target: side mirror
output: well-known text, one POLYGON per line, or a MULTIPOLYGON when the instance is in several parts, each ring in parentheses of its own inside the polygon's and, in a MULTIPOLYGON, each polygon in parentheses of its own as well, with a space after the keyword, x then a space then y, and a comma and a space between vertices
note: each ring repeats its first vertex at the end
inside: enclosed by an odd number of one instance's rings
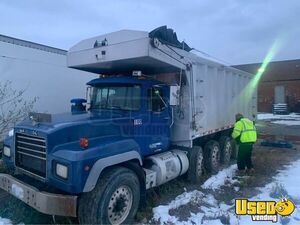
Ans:
POLYGON ((86 105, 83 104, 88 102, 87 101, 86 99, 76 98, 74 100, 73 98, 70 102, 72 103, 71 107, 71 111, 72 113, 76 113, 85 112, 86 110, 86 105))

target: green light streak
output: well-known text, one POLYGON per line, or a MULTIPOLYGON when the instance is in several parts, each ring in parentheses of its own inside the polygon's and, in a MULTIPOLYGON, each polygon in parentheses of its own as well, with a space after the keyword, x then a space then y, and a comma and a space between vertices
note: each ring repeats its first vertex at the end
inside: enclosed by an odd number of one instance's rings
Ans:
MULTIPOLYGON (((262 64, 255 75, 252 79, 250 83, 247 85, 246 89, 250 88, 251 89, 255 89, 257 86, 261 78, 265 71, 266 71, 267 67, 274 57, 278 52, 281 46, 282 46, 282 42, 281 42, 278 40, 276 40, 271 47, 262 64)), ((251 94, 250 92, 249 94, 251 94)))
MULTIPOLYGON (((234 99, 231 106, 230 111, 232 113, 239 113, 237 112, 244 113, 241 109, 248 110, 250 106, 251 108, 254 94, 257 90, 257 89, 259 82, 266 71, 269 64, 282 46, 282 42, 278 38, 273 44, 269 50, 260 67, 249 83, 247 84, 245 88, 240 91, 234 99), (248 106, 246 107, 240 107, 242 106, 248 106), (242 111, 235 111, 237 110, 241 110, 242 111)), ((254 112, 249 112, 246 114, 250 115, 254 112)))

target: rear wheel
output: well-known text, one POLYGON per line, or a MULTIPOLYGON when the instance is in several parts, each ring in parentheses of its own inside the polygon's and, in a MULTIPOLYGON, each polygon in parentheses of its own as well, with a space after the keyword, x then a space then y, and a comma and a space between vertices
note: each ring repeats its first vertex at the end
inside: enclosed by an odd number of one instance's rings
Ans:
POLYGON ((123 167, 118 168, 114 168, 101 177, 96 187, 91 192, 83 194, 79 199, 78 215, 80 224, 131 224, 138 209, 140 198, 140 186, 138 176, 132 171, 123 167))
POLYGON ((221 163, 225 164, 223 165, 228 165, 231 159, 232 150, 232 146, 231 139, 229 137, 225 136, 221 136, 220 140, 219 138, 219 143, 221 152, 221 156, 220 157, 221 163))
POLYGON ((199 146, 193 146, 193 148, 191 148, 188 154, 189 160, 189 167, 187 175, 188 175, 188 180, 193 183, 198 183, 201 181, 203 172, 203 152, 201 147, 199 146))
POLYGON ((217 141, 211 140, 205 144, 204 151, 204 163, 205 167, 208 172, 215 173, 218 171, 220 163, 220 147, 217 141))

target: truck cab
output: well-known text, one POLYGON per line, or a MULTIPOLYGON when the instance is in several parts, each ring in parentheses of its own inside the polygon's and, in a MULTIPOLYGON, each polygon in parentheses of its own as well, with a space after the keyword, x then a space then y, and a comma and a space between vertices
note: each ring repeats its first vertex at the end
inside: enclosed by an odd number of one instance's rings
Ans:
POLYGON ((172 119, 172 109, 169 104, 170 89, 169 86, 163 83, 143 77, 138 77, 126 76, 124 77, 110 77, 92 80, 87 84, 91 86, 90 93, 90 102, 89 111, 95 113, 104 111, 108 111, 114 113, 118 113, 123 116, 129 118, 128 124, 120 124, 122 136, 134 139, 140 147, 141 151, 141 156, 145 157, 149 155, 167 150, 170 144, 170 127, 172 119))
POLYGON ((172 109, 169 104, 170 89, 168 85, 158 81, 146 79, 143 77, 119 76, 94 79, 87 83, 89 92, 89 102, 86 110, 73 110, 73 112, 55 115, 51 115, 51 121, 40 122, 31 117, 14 127, 14 137, 7 140, 5 146, 11 149, 11 157, 4 155, 4 160, 9 165, 15 166, 19 172, 46 182, 50 185, 70 193, 82 193, 88 174, 82 167, 92 167, 94 162, 101 158, 120 154, 132 150, 136 152, 140 160, 148 156, 168 150, 170 143, 170 128, 172 121, 172 109), (66 170, 64 176, 58 173, 57 169, 66 170), (126 144, 129 149, 122 147, 118 145, 126 144))

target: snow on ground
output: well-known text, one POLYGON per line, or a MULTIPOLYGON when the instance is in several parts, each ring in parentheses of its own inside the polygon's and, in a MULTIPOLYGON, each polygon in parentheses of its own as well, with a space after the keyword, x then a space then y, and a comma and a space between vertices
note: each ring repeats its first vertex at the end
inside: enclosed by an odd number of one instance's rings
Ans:
POLYGON ((156 221, 160 220, 162 224, 165 222, 169 223, 170 222, 178 223, 178 219, 174 216, 169 215, 169 210, 178 208, 179 207, 187 204, 190 202, 198 201, 202 198, 204 198, 204 194, 202 192, 195 190, 191 192, 185 192, 182 194, 176 197, 172 202, 167 205, 162 205, 154 208, 153 211, 154 216, 153 217, 156 221))
MULTIPOLYGON (((153 219, 156 221, 160 221, 161 224, 170 223, 189 225, 190 224, 206 224, 221 225, 223 224, 220 219, 221 218, 225 220, 236 221, 234 213, 227 211, 234 206, 232 206, 221 203, 219 204, 218 202, 212 194, 204 194, 202 191, 195 190, 191 192, 185 192, 175 198, 172 202, 167 205, 161 205, 157 207, 153 208, 153 219), (197 213, 198 214, 191 213, 191 217, 186 221, 180 221, 178 217, 169 214, 171 209, 175 209, 188 203, 195 204, 200 203, 201 207, 201 212, 197 213)), ((204 189, 209 189, 216 190, 225 184, 228 185, 232 184, 235 181, 232 179, 235 174, 236 169, 236 165, 233 165, 228 168, 224 169, 220 171, 215 175, 209 178, 201 187, 204 189)))
POLYGON ((0 225, 12 225, 12 223, 9 219, 1 218, 0 216, 0 225))
POLYGON ((300 120, 300 114, 290 113, 292 114, 285 115, 281 115, 269 113, 258 113, 257 115, 257 119, 260 120, 300 120))
POLYGON ((201 187, 204 189, 210 189, 214 190, 218 189, 226 183, 224 182, 228 182, 232 183, 233 182, 232 178, 237 168, 236 164, 235 164, 233 165, 232 165, 228 168, 224 169, 214 176, 212 176, 207 180, 205 182, 201 187))
POLYGON ((292 114, 284 115, 276 115, 269 113, 260 113, 257 115, 257 119, 260 120, 270 120, 271 122, 271 123, 284 125, 291 126, 300 126, 300 114, 290 113, 292 114))
POLYGON ((290 126, 300 126, 300 120, 278 120, 271 122, 275 124, 280 124, 290 126))
POLYGON ((299 186, 300 180, 300 160, 297 161, 289 165, 286 170, 281 170, 278 176, 276 176, 275 180, 282 185, 292 199, 300 206, 300 190, 299 186))
MULTIPOLYGON (((261 193, 250 199, 255 200, 270 200, 277 201, 283 197, 287 197, 293 201, 296 205, 296 209, 290 217, 285 217, 287 221, 283 224, 292 225, 300 225, 300 191, 299 187, 300 179, 300 160, 297 161, 292 163, 283 170, 279 171, 279 174, 275 177, 273 182, 260 189, 261 193)), ((244 216, 240 218, 240 225, 248 224, 252 221, 250 216, 244 216)), ((275 223, 269 222, 262 222, 266 225, 270 225, 275 223)), ((279 217, 279 221, 283 218, 279 217)))
MULTIPOLYGON (((197 190, 190 192, 185 192, 177 197, 167 205, 161 205, 153 209, 154 218, 153 219, 160 222, 160 224, 181 224, 185 225, 194 224, 220 225, 225 224, 238 225, 259 224, 270 225, 275 223, 266 221, 262 222, 253 222, 250 216, 236 216, 234 210, 234 204, 228 205, 218 202, 212 194, 206 194, 197 190), (170 215, 170 210, 178 208, 180 206, 184 206, 188 204, 193 204, 199 207, 198 213, 191 213, 190 217, 183 221, 182 221, 175 215, 170 215)), ((300 179, 300 160, 292 163, 283 170, 282 170, 274 177, 274 181, 259 189, 261 193, 251 198, 251 200, 271 200, 278 201, 279 198, 286 197, 290 198, 296 205, 296 209, 290 217, 285 217, 282 221, 282 217, 278 217, 279 221, 282 224, 293 225, 300 224, 300 191, 299 187, 300 179)), ((232 166, 221 171, 206 181, 201 187, 216 190, 218 190, 222 185, 227 184, 227 180, 231 181, 236 167, 232 166)))
POLYGON ((200 191, 195 190, 191 192, 185 192, 174 199, 170 204, 166 205, 161 205, 157 207, 153 208, 153 215, 154 213, 153 219, 160 222, 160 224, 180 224, 184 225, 205 224, 223 225, 220 219, 221 217, 225 220, 236 221, 234 213, 227 211, 233 206, 229 206, 223 203, 219 205, 214 196, 210 194, 206 195, 200 191), (170 210, 175 209, 181 206, 188 204, 195 204, 200 203, 201 207, 201 212, 196 213, 191 213, 191 215, 187 221, 180 221, 178 217, 174 215, 170 215, 170 210))

